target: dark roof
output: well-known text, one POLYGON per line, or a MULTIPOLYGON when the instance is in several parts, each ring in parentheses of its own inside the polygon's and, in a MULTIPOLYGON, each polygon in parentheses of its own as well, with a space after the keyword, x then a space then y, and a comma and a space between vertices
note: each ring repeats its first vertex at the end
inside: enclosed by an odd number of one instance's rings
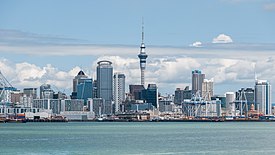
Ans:
POLYGON ((85 75, 83 71, 81 71, 83 70, 79 71, 78 75, 85 75))

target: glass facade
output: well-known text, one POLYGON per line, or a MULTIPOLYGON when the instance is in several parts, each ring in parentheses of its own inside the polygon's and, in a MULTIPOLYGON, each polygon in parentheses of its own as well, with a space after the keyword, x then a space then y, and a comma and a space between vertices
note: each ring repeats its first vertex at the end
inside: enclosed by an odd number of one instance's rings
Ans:
POLYGON ((97 97, 105 100, 105 109, 103 113, 104 114, 111 114, 111 103, 113 96, 113 70, 112 63, 109 61, 100 61, 98 62, 97 71, 97 97))

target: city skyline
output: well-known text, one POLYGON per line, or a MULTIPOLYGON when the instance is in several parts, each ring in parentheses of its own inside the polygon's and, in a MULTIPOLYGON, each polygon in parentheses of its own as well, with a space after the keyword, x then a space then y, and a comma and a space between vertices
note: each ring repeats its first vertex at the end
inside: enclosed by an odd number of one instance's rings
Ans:
POLYGON ((113 62, 114 72, 123 72, 127 76, 126 85, 140 83, 140 72, 138 60, 136 56, 139 52, 141 19, 143 15, 145 21, 146 45, 146 51, 149 56, 146 69, 146 82, 151 83, 158 83, 159 92, 172 94, 177 87, 191 86, 191 70, 201 69, 208 77, 214 79, 215 89, 215 94, 223 94, 228 91, 235 91, 243 87, 254 87, 255 71, 259 79, 268 80, 271 84, 275 83, 275 76, 271 71, 275 69, 273 53, 275 49, 273 40, 274 32, 271 28, 275 25, 272 19, 274 12, 274 2, 268 0, 247 2, 242 0, 234 1, 217 1, 208 2, 185 2, 175 1, 171 3, 163 1, 154 5, 154 1, 142 2, 111 1, 107 3, 115 5, 105 7, 104 2, 100 2, 66 3, 65 8, 60 10, 60 6, 64 1, 56 2, 50 1, 39 4, 32 1, 23 2, 13 1, 6 1, 1 4, 0 27, 0 50, 1 54, 0 61, 1 72, 8 78, 12 85, 21 89, 25 87, 37 87, 45 83, 56 83, 56 87, 61 90, 66 89, 68 95, 72 88, 71 80, 81 69, 95 80, 95 70, 97 61, 107 59, 113 62), (99 9, 107 9, 114 12, 114 15, 105 14, 99 9), (70 18, 71 14, 67 8, 73 7, 76 14, 70 18), (136 8, 141 5, 145 6, 142 14, 136 8), (29 21, 28 16, 38 21, 33 24, 29 21), (98 9, 90 12, 88 7, 95 8, 96 5, 98 9), (173 7, 177 13, 168 13, 173 7), (52 13, 46 9, 53 5, 52 13), (150 12, 151 8, 155 8, 156 13, 150 12), (189 6, 195 10, 183 9, 189 6), (91 20, 82 20, 88 18, 91 13, 91 20), (45 8, 37 11, 43 4, 45 8), (48 20, 37 19, 42 16, 48 20), (104 26, 114 22, 113 26, 104 26), (36 10, 37 16, 32 12, 36 10), (162 12, 163 8, 168 10, 162 12), (208 18, 209 22, 205 22, 208 18), (245 22, 240 21, 245 19, 245 22))

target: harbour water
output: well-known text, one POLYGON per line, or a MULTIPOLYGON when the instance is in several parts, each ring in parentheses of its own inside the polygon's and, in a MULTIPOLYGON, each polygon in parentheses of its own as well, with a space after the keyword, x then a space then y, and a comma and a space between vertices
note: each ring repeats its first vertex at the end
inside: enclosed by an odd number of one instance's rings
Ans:
POLYGON ((67 123, 0 123, 0 155, 12 155, 16 154, 25 155, 70 155, 110 154, 127 154, 134 155, 149 154, 153 155, 188 154, 225 154, 232 155, 240 154, 244 155, 269 154, 275 154, 275 122, 182 122, 71 122, 67 123))

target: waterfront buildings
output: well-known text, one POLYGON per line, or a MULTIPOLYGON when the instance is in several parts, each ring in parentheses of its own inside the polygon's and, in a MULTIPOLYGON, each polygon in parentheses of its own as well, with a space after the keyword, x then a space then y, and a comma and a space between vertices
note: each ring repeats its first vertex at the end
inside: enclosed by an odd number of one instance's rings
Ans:
POLYGON ((257 108, 256 108, 261 114, 266 115, 271 115, 271 86, 268 81, 264 80, 256 80, 255 85, 255 103, 257 108))
POLYGON ((117 112, 121 111, 120 106, 121 106, 123 101, 125 101, 125 75, 120 73, 116 73, 114 74, 113 85, 113 97, 115 108, 115 113, 119 113, 117 112))
POLYGON ((98 64, 97 69, 97 97, 105 100, 105 102, 103 114, 111 114, 112 112, 111 108, 112 110, 113 88, 113 71, 112 62, 104 60, 102 61, 100 61, 96 64, 98 64))
POLYGON ((37 108, 42 109, 51 110, 53 114, 60 114, 61 108, 61 100, 57 99, 34 99, 32 105, 33 108, 37 108))
POLYGON ((201 97, 202 95, 202 84, 205 78, 205 74, 201 74, 203 73, 199 70, 193 70, 192 73, 192 94, 196 94, 198 93, 201 97))

